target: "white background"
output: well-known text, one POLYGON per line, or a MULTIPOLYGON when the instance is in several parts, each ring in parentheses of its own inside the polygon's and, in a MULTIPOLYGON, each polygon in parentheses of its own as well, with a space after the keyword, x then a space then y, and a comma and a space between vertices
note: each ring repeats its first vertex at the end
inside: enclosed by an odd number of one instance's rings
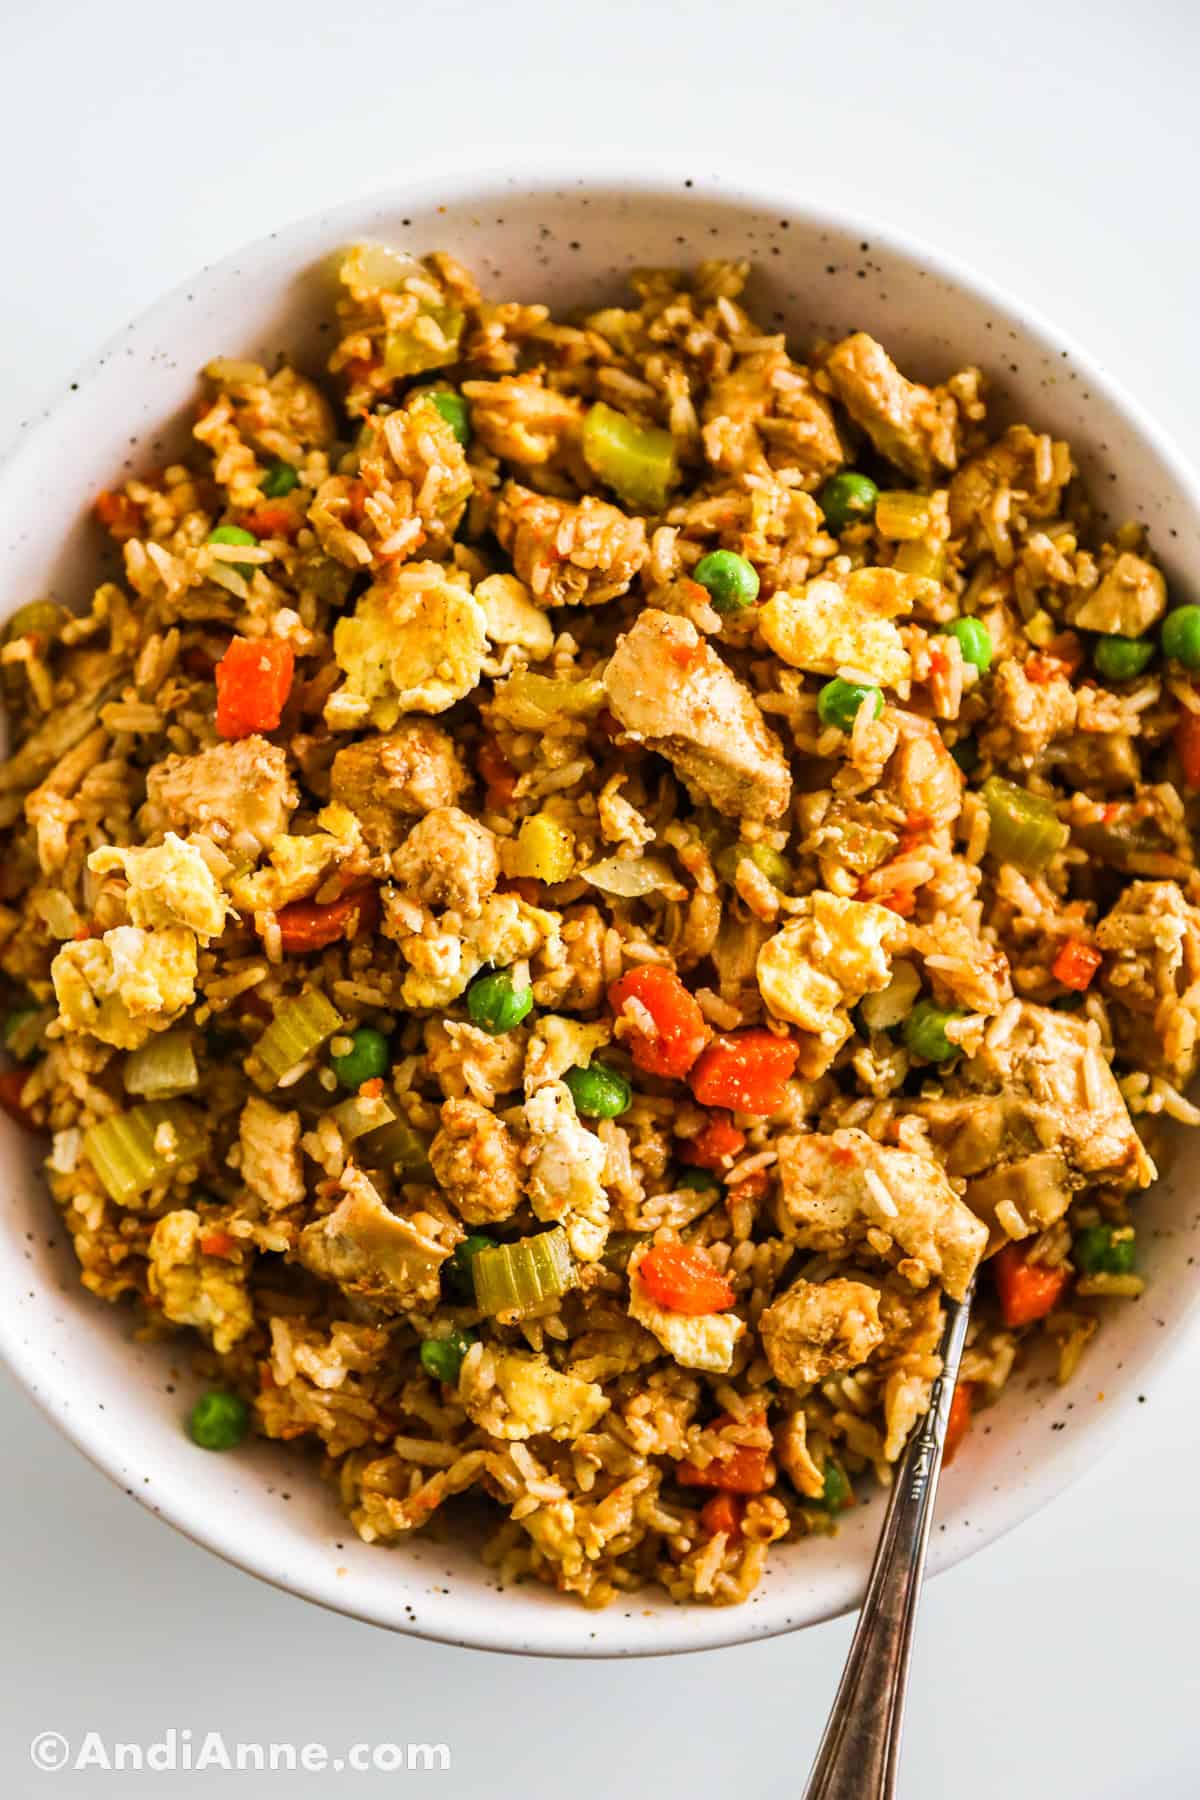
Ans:
MULTIPOLYGON (((4 0, 0 161, 5 230, 0 287, 0 438, 106 335, 192 269, 281 221, 473 148, 487 168, 515 147, 636 148, 685 151, 712 168, 727 154, 793 173, 797 194, 876 213, 941 244, 1062 321, 1196 453, 1200 452, 1198 14, 1190 0, 841 1, 835 4, 534 0, 425 0, 206 0, 199 6, 117 0, 4 0)), ((256 1584, 177 1537, 110 1488, 1 1376, 0 1794, 168 1795, 304 1787, 326 1794, 424 1788, 457 1795, 583 1800, 620 1791, 688 1797, 799 1795, 849 1638, 846 1622, 761 1646, 635 1665, 535 1663, 412 1643, 318 1611, 256 1584), (36 1730, 151 1740, 172 1724, 262 1740, 445 1740, 454 1771, 438 1776, 39 1775, 28 1766, 26 1744, 36 1730)), ((1200 1438, 1193 1371, 1180 1366, 1149 1392, 1126 1445, 1049 1511, 928 1590, 917 1649, 901 1789, 904 1800, 1125 1799, 1200 1793, 1197 1510, 1200 1438)))

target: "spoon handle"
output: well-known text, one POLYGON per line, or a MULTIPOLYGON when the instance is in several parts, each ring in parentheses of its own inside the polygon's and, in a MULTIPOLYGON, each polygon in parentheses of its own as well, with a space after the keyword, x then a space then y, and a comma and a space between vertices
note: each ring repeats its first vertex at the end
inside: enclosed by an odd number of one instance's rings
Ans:
POLYGON ((915 1620, 951 1402, 962 1353, 972 1297, 969 1289, 963 1303, 949 1302, 941 1352, 944 1370, 933 1388, 930 1407, 906 1447, 896 1471, 860 1617, 823 1739, 805 1793, 805 1800, 890 1800, 894 1797, 908 1671, 915 1620))

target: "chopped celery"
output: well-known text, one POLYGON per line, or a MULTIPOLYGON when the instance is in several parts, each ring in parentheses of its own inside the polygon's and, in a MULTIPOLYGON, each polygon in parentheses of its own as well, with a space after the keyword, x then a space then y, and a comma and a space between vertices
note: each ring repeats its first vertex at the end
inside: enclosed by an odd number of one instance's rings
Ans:
POLYGON ((404 1117, 399 1116, 374 1128, 358 1140, 358 1155, 367 1166, 376 1169, 392 1168, 409 1181, 423 1181, 433 1177, 428 1155, 428 1140, 404 1117))
POLYGON ((337 1123, 342 1136, 347 1142, 352 1142, 394 1123, 396 1115, 384 1097, 368 1098, 356 1093, 352 1095, 333 1109, 332 1116, 337 1123))
POLYGON ((678 483, 679 475, 673 438, 667 430, 642 426, 600 401, 590 408, 582 429, 582 453, 590 469, 628 504, 656 511, 664 507, 671 489, 678 483))
POLYGON ((3 633, 4 641, 11 642, 21 637, 36 636, 45 642, 57 640, 70 614, 61 604, 47 600, 36 600, 21 606, 6 623, 3 633))
POLYGON ((385 340, 384 365, 388 374, 394 377, 409 376, 452 364, 456 360, 464 321, 463 310, 449 306, 423 305, 413 326, 388 332, 385 340))
POLYGON ((126 1205, 179 1165, 199 1159, 206 1151, 208 1136, 203 1113, 182 1101, 150 1101, 99 1121, 85 1132, 82 1150, 111 1198, 119 1204, 126 1205))
POLYGON ((495 709, 511 723, 522 729, 541 730, 560 717, 585 718, 597 715, 606 705, 606 690, 602 680, 591 678, 571 680, 552 677, 524 669, 517 671, 507 680, 498 685, 495 692, 495 709))
POLYGON ((881 491, 876 500, 875 522, 880 534, 893 540, 916 541, 924 537, 932 522, 932 506, 928 496, 906 491, 881 491))
POLYGON ((199 1074, 194 1051, 192 1032, 185 1030, 172 1030, 152 1038, 144 1045, 127 1056, 123 1072, 124 1085, 128 1093, 151 1100, 162 1099, 192 1091, 199 1083, 199 1074))
POLYGON ((559 1296, 577 1284, 577 1273, 565 1232, 560 1226, 530 1237, 480 1251, 470 1260, 477 1308, 488 1317, 503 1313, 526 1317, 546 1300, 559 1296))
POLYGON ((981 791, 988 813, 990 825, 989 850, 999 861, 1007 861, 1028 872, 1038 872, 1063 848, 1069 837, 1069 828, 1058 819, 1051 801, 1028 791, 994 774, 984 782, 981 791))
POLYGON ((901 541, 893 559, 893 567, 903 573, 942 582, 946 572, 946 557, 944 549, 924 541, 901 541))
POLYGON ((30 1061, 41 1050, 45 1028, 56 1015, 56 1008, 21 1007, 6 1015, 3 1026, 3 1045, 17 1061, 23 1063, 30 1061))
POLYGON ((624 1272, 633 1251, 643 1244, 648 1243, 653 1235, 649 1232, 623 1231, 614 1231, 609 1234, 600 1260, 605 1268, 618 1273, 624 1272))
POLYGON ((761 842, 750 843, 739 842, 720 851, 714 859, 714 866, 720 877, 731 884, 735 882, 738 865, 748 859, 775 888, 786 889, 791 876, 790 864, 780 852, 761 842))
POLYGON ((273 1020, 260 1037, 245 1065, 247 1072, 263 1092, 275 1087, 286 1074, 310 1056, 342 1026, 342 1019, 326 996, 321 991, 311 990, 296 997, 283 1001, 277 1006, 273 1020))

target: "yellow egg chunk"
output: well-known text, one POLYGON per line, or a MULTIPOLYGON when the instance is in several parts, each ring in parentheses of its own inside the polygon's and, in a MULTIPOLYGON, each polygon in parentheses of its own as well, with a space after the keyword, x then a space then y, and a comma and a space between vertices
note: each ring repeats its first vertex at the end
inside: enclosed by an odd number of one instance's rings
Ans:
POLYGON ((194 999, 197 970, 197 940, 192 931, 177 926, 151 930, 122 925, 105 933, 103 937, 65 944, 53 960, 51 975, 62 1019, 68 1030, 83 1032, 119 1049, 132 1050, 142 1046, 154 1032, 168 1028, 194 999))
POLYGON ((892 617, 908 611, 911 603, 902 585, 918 578, 897 576, 895 581, 875 579, 894 575, 890 570, 863 570, 850 577, 846 586, 824 577, 810 582, 802 593, 778 592, 758 610, 758 629, 765 643, 787 664, 815 674, 834 675, 847 668, 882 686, 894 686, 908 679, 912 666, 892 617))
POLYGON ((130 921, 138 927, 179 926, 191 929, 204 944, 221 934, 230 909, 204 856, 198 848, 168 830, 161 845, 149 848, 102 847, 89 854, 87 867, 96 873, 123 872, 128 883, 126 902, 130 921))
POLYGON ((341 618, 334 629, 334 655, 347 680, 327 701, 324 717, 331 729, 356 729, 368 724, 389 731, 403 713, 440 713, 471 692, 478 682, 487 648, 487 620, 484 610, 460 581, 448 578, 442 565, 416 562, 389 572, 362 595, 352 616, 341 618))

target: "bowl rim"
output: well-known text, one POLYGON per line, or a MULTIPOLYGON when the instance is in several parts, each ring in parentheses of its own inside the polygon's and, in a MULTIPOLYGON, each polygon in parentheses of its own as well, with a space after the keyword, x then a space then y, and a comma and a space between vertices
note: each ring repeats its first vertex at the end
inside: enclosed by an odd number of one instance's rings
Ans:
MULTIPOLYGON (((340 217, 374 208, 423 207, 544 195, 549 201, 577 188, 663 202, 716 201, 802 221, 807 229, 852 234, 929 271, 950 287, 966 292, 1044 351, 1062 354, 1166 465, 1200 518, 1200 475, 1171 435, 1073 335, 969 264, 896 225, 856 208, 812 200, 806 181, 785 181, 744 159, 723 158, 719 170, 679 153, 657 157, 653 174, 637 152, 606 152, 602 159, 528 149, 505 157, 503 169, 481 175, 475 153, 443 155, 419 175, 347 197, 289 219, 184 276, 120 326, 0 443, 0 506, 9 475, 72 397, 95 380, 116 351, 200 282, 227 276, 270 241, 314 234, 327 222, 332 237, 340 217)), ((579 1606, 546 1607, 543 1631, 522 1620, 524 1643, 513 1643, 503 1604, 476 1605, 465 1628, 436 1624, 439 1608, 418 1621, 395 1617, 386 1605, 347 1600, 318 1560, 298 1575, 273 1574, 265 1550, 245 1544, 243 1531, 210 1514, 201 1529, 187 1504, 126 1483, 119 1444, 105 1436, 105 1414, 75 1409, 55 1384, 54 1363, 19 1336, 15 1315, 0 1306, 0 1358, 19 1385, 60 1432, 117 1486, 191 1542, 280 1591, 348 1617, 425 1640, 510 1654, 595 1659, 683 1654, 765 1640, 842 1616, 860 1605, 863 1583, 795 1619, 781 1600, 771 1610, 779 1615, 764 1623, 747 1606, 680 1610, 689 1629, 673 1627, 671 1610, 658 1614, 657 1642, 597 1645, 586 1640, 587 1611, 579 1606)), ((940 1574, 1007 1533, 1071 1486, 1108 1451, 1137 1409, 1132 1374, 1103 1408, 1058 1446, 1044 1472, 986 1497, 984 1522, 968 1534, 935 1534, 929 1548, 927 1576, 940 1574)), ((1139 1382, 1181 1354, 1200 1331, 1200 1289, 1139 1363, 1139 1382)))

